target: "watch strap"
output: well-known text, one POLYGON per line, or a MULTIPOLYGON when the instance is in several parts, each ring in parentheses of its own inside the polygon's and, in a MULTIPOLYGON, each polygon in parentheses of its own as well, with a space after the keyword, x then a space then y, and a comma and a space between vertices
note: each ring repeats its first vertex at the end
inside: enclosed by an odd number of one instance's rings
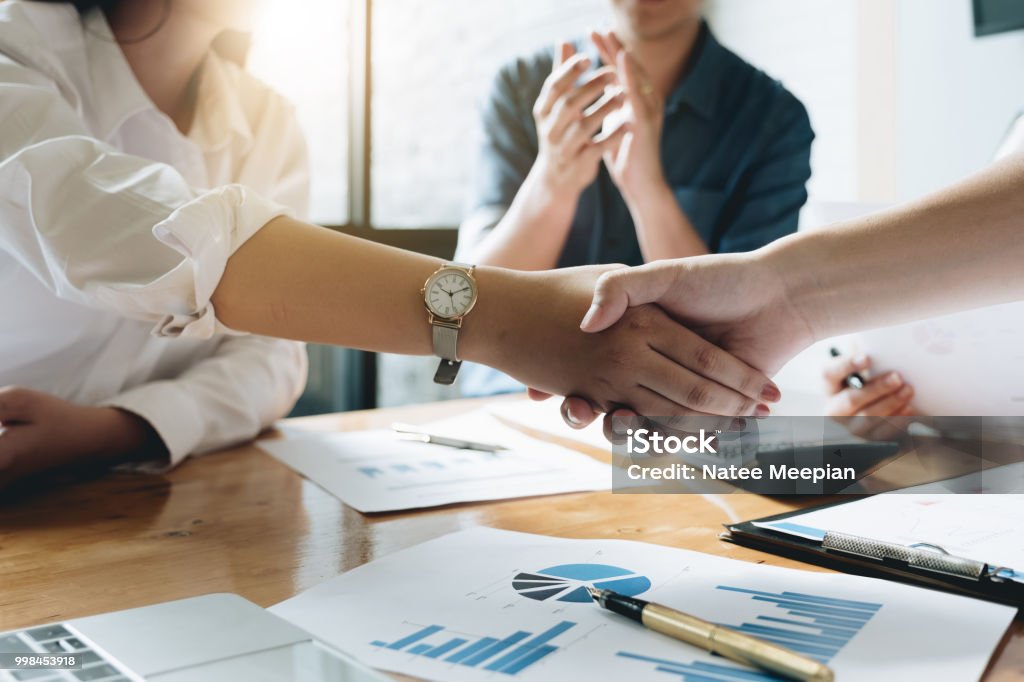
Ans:
POLYGON ((446 326, 435 323, 432 326, 432 337, 434 353, 439 357, 446 360, 457 361, 458 357, 457 352, 458 328, 446 326))
MULTIPOLYGON (((434 382, 443 385, 453 385, 462 363, 458 358, 457 349, 459 326, 442 324, 435 321, 432 325, 432 338, 434 354, 442 358, 435 373, 434 382)), ((475 269, 474 265, 451 262, 442 267, 454 267, 464 270, 471 275, 475 269)))
POLYGON ((434 382, 443 385, 453 385, 461 365, 461 361, 442 359, 440 362, 434 377, 434 382))

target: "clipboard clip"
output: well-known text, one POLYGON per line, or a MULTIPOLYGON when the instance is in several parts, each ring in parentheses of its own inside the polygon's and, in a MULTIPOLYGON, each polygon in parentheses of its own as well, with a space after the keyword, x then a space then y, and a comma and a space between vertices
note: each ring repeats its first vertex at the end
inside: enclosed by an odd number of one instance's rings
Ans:
POLYGON ((916 543, 912 545, 905 545, 836 532, 828 531, 822 541, 821 547, 828 551, 858 556, 881 561, 895 561, 916 569, 974 581, 988 580, 994 582, 1003 582, 1014 579, 1015 571, 1007 567, 991 566, 985 562, 958 556, 951 554, 941 546, 929 543, 916 543))

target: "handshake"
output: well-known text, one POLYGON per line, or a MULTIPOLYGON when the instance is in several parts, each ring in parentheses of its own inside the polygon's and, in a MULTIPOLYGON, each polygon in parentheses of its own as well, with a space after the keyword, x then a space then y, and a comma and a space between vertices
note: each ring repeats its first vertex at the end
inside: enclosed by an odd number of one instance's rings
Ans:
POLYGON ((486 319, 466 321, 466 356, 502 370, 530 387, 532 397, 569 396, 563 405, 563 415, 569 424, 580 428, 602 414, 629 412, 655 417, 724 417, 723 428, 729 428, 735 418, 767 416, 782 394, 769 377, 800 350, 815 341, 815 333, 792 305, 784 280, 767 261, 750 254, 728 254, 658 262, 634 268, 602 266, 527 273, 481 271, 481 305, 488 298, 488 276, 515 277, 518 281, 502 287, 501 314, 484 313, 486 319), (486 324, 486 343, 473 331, 486 324))

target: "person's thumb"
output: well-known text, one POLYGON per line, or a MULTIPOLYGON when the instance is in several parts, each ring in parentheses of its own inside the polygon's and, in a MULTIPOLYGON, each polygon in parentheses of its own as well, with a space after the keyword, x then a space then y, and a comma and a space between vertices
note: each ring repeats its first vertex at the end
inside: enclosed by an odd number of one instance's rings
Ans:
POLYGON ((658 301, 670 290, 675 277, 672 261, 631 268, 621 268, 603 274, 597 281, 591 306, 581 322, 580 326, 583 331, 593 333, 600 332, 616 323, 628 308, 658 301))
POLYGON ((0 426, 29 421, 34 411, 33 393, 25 389, 14 387, 0 387, 0 426))

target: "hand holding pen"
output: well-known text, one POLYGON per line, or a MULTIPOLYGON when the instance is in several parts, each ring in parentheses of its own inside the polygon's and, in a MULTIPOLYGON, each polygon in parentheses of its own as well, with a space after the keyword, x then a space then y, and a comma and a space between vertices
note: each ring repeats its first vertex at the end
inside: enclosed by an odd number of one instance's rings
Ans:
POLYGON ((871 360, 867 355, 843 356, 833 347, 830 352, 832 359, 825 367, 824 374, 828 396, 824 409, 824 414, 843 424, 854 434, 872 440, 898 440, 905 432, 907 427, 914 419, 915 412, 911 404, 915 392, 899 372, 891 371, 874 376, 870 375, 871 360))

